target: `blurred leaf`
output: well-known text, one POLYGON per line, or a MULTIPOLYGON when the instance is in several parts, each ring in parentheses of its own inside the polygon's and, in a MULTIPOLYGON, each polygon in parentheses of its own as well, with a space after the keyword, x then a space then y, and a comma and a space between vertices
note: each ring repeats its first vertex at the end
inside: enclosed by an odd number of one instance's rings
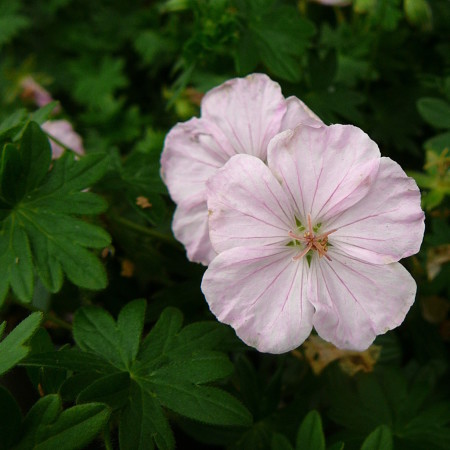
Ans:
POLYGON ((446 149, 450 149, 450 132, 446 132, 438 135, 426 141, 424 145, 425 149, 429 149, 432 150, 437 153, 441 153, 442 151, 446 149))
POLYGON ((294 450, 291 444, 287 438, 283 435, 279 433, 274 433, 272 437, 271 445, 271 449, 274 450, 294 450))
POLYGON ((114 110, 115 104, 114 95, 117 89, 127 86, 127 79, 123 73, 125 63, 123 59, 113 58, 106 56, 92 65, 92 61, 73 63, 72 68, 72 72, 76 78, 73 96, 81 103, 89 107, 102 109, 106 112, 114 110))
POLYGON ((139 34, 134 42, 134 46, 136 50, 140 55, 143 61, 147 66, 155 63, 157 59, 163 57, 175 49, 174 43, 170 40, 164 37, 160 33, 153 30, 145 30, 139 34))
POLYGON ((428 4, 427 0, 404 0, 404 9, 407 20, 413 25, 423 30, 431 30, 432 26, 432 11, 429 4, 428 4))
POLYGON ((299 429, 296 440, 296 450, 325 450, 325 438, 322 427, 321 417, 317 411, 310 411, 304 419, 299 429))
POLYGON ((419 112, 426 122, 436 128, 450 128, 450 104, 446 101, 441 99, 433 98, 421 98, 417 103, 417 107, 419 112))
POLYGON ((393 450, 393 444, 392 435, 390 430, 386 425, 381 425, 370 434, 365 440, 360 450, 393 450))
POLYGON ((0 0, 0 48, 7 43, 21 31, 30 25, 29 19, 25 16, 19 13, 21 5, 19 1, 13 2, 6 0, 0 0))
POLYGON ((325 56, 324 58, 320 58, 315 52, 310 54, 309 62, 310 82, 313 90, 317 91, 328 88, 332 83, 337 73, 338 65, 337 55, 335 51, 330 50, 325 56))
MULTIPOLYGON (((25 319, 10 332, 8 336, 0 342, 0 375, 6 372, 13 367, 25 357, 29 353, 30 348, 26 343, 37 330, 42 320, 43 316, 41 312, 34 312, 25 319)), ((7 323, 3 322, 0 326, 0 339, 7 323)))

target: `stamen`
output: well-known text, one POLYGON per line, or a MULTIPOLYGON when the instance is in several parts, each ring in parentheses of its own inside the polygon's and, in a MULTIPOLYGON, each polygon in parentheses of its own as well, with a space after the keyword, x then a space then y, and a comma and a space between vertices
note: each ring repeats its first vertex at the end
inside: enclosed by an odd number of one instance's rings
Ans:
POLYGON ((310 242, 305 249, 301 252, 292 258, 293 262, 294 261, 300 260, 303 257, 310 251, 313 246, 312 242, 311 244, 310 242))
MULTIPOLYGON (((322 224, 320 224, 314 228, 312 224, 311 214, 308 214, 307 219, 308 225, 308 229, 304 232, 303 237, 291 230, 288 232, 289 238, 290 237, 294 240, 305 244, 305 247, 298 254, 293 257, 293 261, 298 261, 306 255, 312 250, 316 250, 320 258, 324 257, 331 262, 331 258, 327 255, 328 245, 328 236, 333 233, 337 231, 337 229, 334 229, 322 234, 318 235, 314 235, 314 229, 318 230, 322 224)), ((298 222, 298 219, 295 220, 298 222)))

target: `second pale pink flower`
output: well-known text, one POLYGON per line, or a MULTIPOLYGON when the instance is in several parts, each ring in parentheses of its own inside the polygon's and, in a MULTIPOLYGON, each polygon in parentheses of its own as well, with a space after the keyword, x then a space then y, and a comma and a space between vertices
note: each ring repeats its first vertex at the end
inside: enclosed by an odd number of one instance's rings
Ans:
POLYGON ((176 238, 184 244, 189 260, 207 265, 217 255, 210 243, 207 219, 206 182, 213 175, 235 154, 248 154, 266 161, 268 143, 279 132, 303 124, 317 127, 322 125, 321 120, 296 97, 283 98, 279 84, 262 74, 254 74, 243 78, 236 78, 228 81, 208 92, 204 97, 201 104, 201 118, 194 118, 184 123, 177 124, 167 135, 161 159, 161 173, 173 200, 177 205, 172 225, 176 238))

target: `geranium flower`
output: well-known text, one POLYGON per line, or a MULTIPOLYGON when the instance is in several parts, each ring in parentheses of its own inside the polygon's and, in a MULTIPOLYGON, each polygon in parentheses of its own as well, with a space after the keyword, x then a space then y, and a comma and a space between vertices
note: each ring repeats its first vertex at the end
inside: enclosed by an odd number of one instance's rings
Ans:
POLYGON ((177 205, 172 225, 175 236, 186 248, 188 258, 192 261, 208 264, 216 254, 210 243, 207 220, 206 181, 234 155, 242 153, 252 155, 266 161, 268 142, 279 132, 296 126, 302 123, 312 126, 323 126, 321 120, 298 99, 294 97, 284 98, 279 85, 263 74, 254 74, 243 78, 232 79, 213 89, 204 96, 201 103, 201 118, 193 118, 184 123, 178 123, 167 135, 161 159, 161 173, 172 199, 177 205))
POLYGON ((424 215, 420 207, 420 193, 413 179, 407 177, 398 164, 386 157, 380 158, 379 148, 364 132, 352 126, 334 125, 329 127, 314 128, 302 126, 279 134, 269 144, 267 165, 251 155, 236 155, 208 181, 208 204, 211 242, 218 255, 211 263, 203 278, 202 289, 211 310, 219 320, 232 326, 243 341, 263 352, 282 353, 299 346, 314 328, 321 337, 343 349, 365 351, 377 336, 401 324, 415 297, 416 282, 398 261, 417 252, 423 239, 424 215))
POLYGON ((351 4, 352 2, 352 0, 309 0, 311 1, 322 4, 330 6, 346 6, 351 4))
POLYGON ((42 128, 52 139, 50 140, 52 152, 52 158, 55 159, 59 158, 65 150, 66 147, 72 150, 77 154, 82 155, 85 153, 81 137, 75 131, 71 123, 66 120, 53 120, 45 122, 42 126, 42 128))

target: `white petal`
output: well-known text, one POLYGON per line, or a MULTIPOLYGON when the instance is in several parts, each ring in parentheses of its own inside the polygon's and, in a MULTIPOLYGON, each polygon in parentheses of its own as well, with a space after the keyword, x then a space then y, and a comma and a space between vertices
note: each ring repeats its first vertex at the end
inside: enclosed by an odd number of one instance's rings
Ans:
POLYGON ((250 248, 238 247, 221 253, 212 261, 203 278, 202 289, 211 310, 221 322, 231 325, 244 342, 262 352, 275 353, 283 353, 298 347, 308 336, 312 328, 311 319, 314 310, 306 298, 305 293, 307 272, 304 259, 292 262, 293 249, 272 247, 250 248))
POLYGON ((400 325, 404 319, 415 298, 416 290, 416 284, 414 280, 404 267, 399 262, 385 265, 376 265, 359 261, 345 256, 331 247, 329 254, 332 260, 313 258, 311 264, 311 273, 309 291, 309 298, 316 310, 313 319, 314 326, 320 336, 340 348, 362 351, 369 347, 377 335, 382 334, 400 325))
POLYGON ((323 222, 356 203, 367 194, 379 167, 380 152, 376 144, 361 130, 349 125, 333 125, 316 128, 300 126, 294 130, 288 130, 277 135, 269 144, 268 157, 268 166, 279 180, 295 205, 301 220, 306 222, 307 215, 311 214, 314 223, 323 222))
POLYGON ((207 187, 210 234, 212 245, 219 252, 238 246, 247 246, 268 245, 276 243, 287 243, 291 240, 288 235, 289 231, 295 227, 295 216, 285 193, 276 179, 265 164, 258 158, 247 155, 236 155, 230 159, 227 164, 208 180, 207 187))
POLYGON ((369 192, 361 201, 330 221, 327 225, 338 230, 330 236, 330 242, 336 247, 348 254, 373 263, 382 264, 394 262, 418 252, 423 238, 424 230, 424 215, 420 205, 420 192, 414 180, 408 177, 397 163, 388 158, 381 158, 381 165, 377 176, 369 192))
POLYGON ((253 74, 243 78, 232 79, 213 89, 206 94, 202 101, 202 117, 216 124, 237 153, 243 153, 253 155, 265 160, 267 153, 267 147, 271 138, 279 132, 282 119, 286 109, 286 103, 278 83, 273 82, 269 77, 263 74, 253 74))
POLYGON ((216 255, 209 238, 209 233, 207 219, 207 210, 206 201, 200 199, 196 202, 187 203, 180 203, 177 207, 173 218, 172 227, 175 237, 185 246, 189 260, 207 265, 216 255))
POLYGON ((185 123, 180 123, 171 129, 166 138, 161 158, 161 174, 175 203, 183 202, 202 195, 206 200, 206 180, 229 159, 232 153, 231 149, 222 145, 220 132, 216 130, 214 125, 205 120, 194 118, 185 123))
POLYGON ((318 128, 325 125, 319 117, 311 110, 301 100, 294 96, 292 96, 286 99, 287 109, 282 122, 280 132, 289 129, 293 129, 300 125, 305 125, 313 127, 318 128))

